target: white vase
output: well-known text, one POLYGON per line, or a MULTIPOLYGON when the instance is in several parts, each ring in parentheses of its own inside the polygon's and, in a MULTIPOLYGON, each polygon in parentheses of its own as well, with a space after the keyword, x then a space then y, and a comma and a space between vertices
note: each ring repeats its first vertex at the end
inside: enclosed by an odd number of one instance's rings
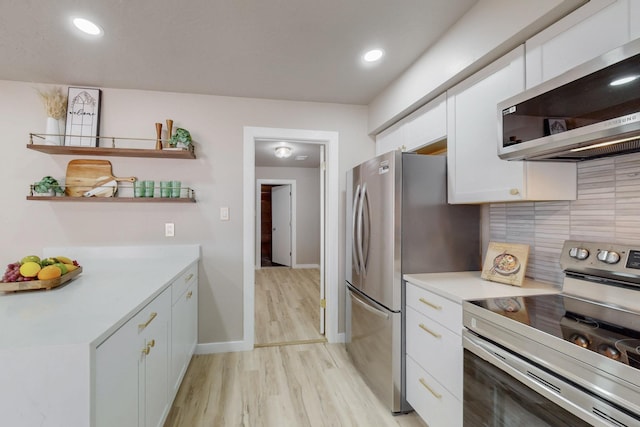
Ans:
POLYGON ((46 130, 45 145, 63 145, 64 140, 63 136, 65 132, 65 123, 63 119, 56 119, 51 117, 47 117, 46 130))

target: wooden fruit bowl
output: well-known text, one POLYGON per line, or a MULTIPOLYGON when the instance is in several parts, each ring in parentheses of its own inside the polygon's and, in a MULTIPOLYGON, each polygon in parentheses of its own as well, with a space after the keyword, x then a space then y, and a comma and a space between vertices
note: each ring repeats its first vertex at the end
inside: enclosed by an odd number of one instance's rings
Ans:
POLYGON ((49 290, 59 286, 73 279, 82 272, 82 267, 78 267, 78 268, 57 278, 46 280, 37 280, 17 282, 0 282, 0 292, 13 292, 31 290, 37 290, 44 289, 49 290))

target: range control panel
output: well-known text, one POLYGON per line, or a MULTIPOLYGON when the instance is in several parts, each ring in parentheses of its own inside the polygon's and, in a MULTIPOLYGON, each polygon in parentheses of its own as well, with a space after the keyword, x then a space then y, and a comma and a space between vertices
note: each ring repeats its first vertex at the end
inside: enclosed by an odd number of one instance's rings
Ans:
POLYGON ((622 281, 637 282, 640 280, 640 248, 636 249, 626 245, 597 242, 589 242, 569 240, 565 241, 560 261, 562 269, 566 272, 574 272, 597 276, 615 278, 622 281))

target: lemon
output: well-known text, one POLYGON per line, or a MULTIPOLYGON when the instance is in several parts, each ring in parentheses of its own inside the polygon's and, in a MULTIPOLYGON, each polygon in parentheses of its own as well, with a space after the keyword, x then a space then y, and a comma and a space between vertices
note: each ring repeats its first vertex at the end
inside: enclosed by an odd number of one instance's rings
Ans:
POLYGON ((79 267, 73 264, 70 264, 66 263, 65 266, 66 267, 68 272, 70 272, 75 270, 79 267))
POLYGON ((62 256, 56 256, 55 259, 57 259, 60 263, 69 264, 73 264, 73 262, 70 258, 62 256))
POLYGON ((19 270, 21 275, 24 277, 33 277, 37 276, 41 269, 39 263, 32 261, 27 261, 21 265, 19 270))

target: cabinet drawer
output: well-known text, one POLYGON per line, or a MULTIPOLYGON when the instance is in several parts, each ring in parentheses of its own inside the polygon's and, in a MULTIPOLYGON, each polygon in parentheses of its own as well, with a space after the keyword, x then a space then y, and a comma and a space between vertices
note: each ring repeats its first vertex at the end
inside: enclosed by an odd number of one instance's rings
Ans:
POLYGON ((457 398, 462 399, 463 348, 461 336, 453 333, 438 323, 420 314, 411 308, 407 308, 406 327, 406 353, 439 381, 457 398))
POLYGON ((430 427, 462 427, 463 411, 462 403, 450 393, 437 381, 416 363, 411 357, 407 357, 406 371, 407 383, 407 401, 427 424, 430 427))
POLYGON ((174 281, 171 287, 172 299, 172 304, 175 304, 183 293, 187 290, 192 283, 197 282, 197 272, 198 264, 194 263, 181 275, 174 281))
POLYGON ((462 323, 462 306, 459 304, 407 282, 406 291, 406 305, 413 308, 420 313, 434 320, 459 335, 461 335, 463 326, 462 323))

